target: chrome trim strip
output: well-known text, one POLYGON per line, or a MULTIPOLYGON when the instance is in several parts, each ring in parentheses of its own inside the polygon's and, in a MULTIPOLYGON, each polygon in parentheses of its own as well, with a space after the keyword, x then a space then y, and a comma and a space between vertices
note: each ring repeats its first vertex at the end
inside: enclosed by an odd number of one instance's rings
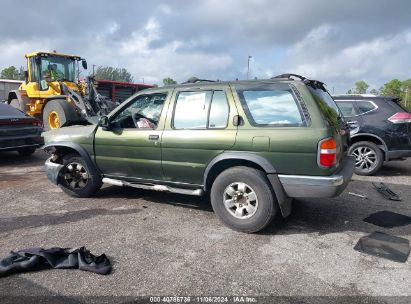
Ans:
POLYGON ((320 186, 338 186, 343 184, 344 180, 343 176, 338 175, 336 176, 325 177, 317 176, 290 175, 283 175, 279 174, 278 176, 283 184, 294 185, 320 186))

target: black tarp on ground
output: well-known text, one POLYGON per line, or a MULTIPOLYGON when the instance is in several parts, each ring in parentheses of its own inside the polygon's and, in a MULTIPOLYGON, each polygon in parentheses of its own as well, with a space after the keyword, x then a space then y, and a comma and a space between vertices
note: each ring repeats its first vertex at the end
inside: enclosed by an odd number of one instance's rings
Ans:
POLYGON ((111 263, 104 253, 99 256, 95 256, 88 251, 84 246, 77 249, 61 248, 55 247, 50 249, 36 248, 32 248, 11 252, 10 255, 0 261, 0 277, 16 273, 54 268, 55 269, 62 269, 73 268, 93 272, 100 274, 108 274, 111 270, 111 263))
POLYGON ((393 212, 389 211, 381 211, 372 214, 363 220, 363 221, 382 227, 387 228, 391 228, 411 224, 411 217, 393 212))
POLYGON ((361 238, 355 246, 354 249, 361 252, 375 256, 388 259, 393 261, 405 263, 407 261, 410 251, 409 241, 406 239, 394 236, 381 232, 376 231, 369 235, 361 238))

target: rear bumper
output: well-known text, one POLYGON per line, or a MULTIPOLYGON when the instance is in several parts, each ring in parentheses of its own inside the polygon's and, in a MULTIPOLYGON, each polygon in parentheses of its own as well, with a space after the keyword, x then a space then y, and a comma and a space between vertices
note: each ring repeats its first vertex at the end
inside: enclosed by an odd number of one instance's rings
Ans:
POLYGON ((314 176, 292 175, 283 175, 279 174, 278 176, 285 191, 288 196, 294 198, 303 198, 314 197, 318 198, 325 197, 333 197, 337 196, 345 189, 353 174, 355 164, 355 160, 352 156, 347 156, 339 170, 331 176, 314 176))
POLYGON ((388 158, 389 160, 396 159, 400 158, 411 157, 411 150, 391 150, 393 151, 388 151, 388 158))
POLYGON ((34 147, 34 148, 38 148, 44 144, 44 140, 43 137, 39 136, 27 136, 29 137, 25 137, 7 138, 3 138, 5 137, 0 138, 0 151, 10 151, 34 147))
POLYGON ((59 174, 61 170, 64 166, 60 164, 52 162, 51 157, 47 159, 45 163, 45 171, 48 178, 52 183, 56 185, 58 184, 58 180, 59 174))

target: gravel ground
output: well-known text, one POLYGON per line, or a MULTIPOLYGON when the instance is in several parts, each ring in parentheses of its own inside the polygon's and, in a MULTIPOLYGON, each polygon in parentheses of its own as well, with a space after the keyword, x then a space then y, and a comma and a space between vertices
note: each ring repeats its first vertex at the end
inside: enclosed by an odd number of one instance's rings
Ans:
POLYGON ((405 301, 411 300, 411 262, 400 263, 360 253, 352 249, 360 238, 376 230, 382 231, 411 240, 411 225, 389 229, 380 228, 362 220, 376 211, 388 210, 411 216, 411 159, 387 163, 377 177, 355 177, 342 195, 334 199, 305 199, 294 202, 292 216, 274 224, 262 233, 251 235, 235 232, 221 224, 213 213, 209 201, 205 198, 160 193, 110 186, 104 187, 97 196, 89 199, 77 199, 67 196, 57 187, 48 182, 42 168, 46 156, 41 150, 29 158, 22 158, 13 152, 0 154, 0 256, 5 257, 10 251, 31 247, 79 247, 84 245, 96 254, 106 253, 114 264, 112 273, 106 276, 75 270, 51 270, 14 275, 0 279, 0 295, 69 296, 146 296, 163 295, 172 296, 217 295, 345 296, 408 296, 405 301), (400 202, 387 201, 374 189, 370 181, 383 181, 404 199, 400 202), (351 196, 348 192, 366 195, 368 199, 351 196))

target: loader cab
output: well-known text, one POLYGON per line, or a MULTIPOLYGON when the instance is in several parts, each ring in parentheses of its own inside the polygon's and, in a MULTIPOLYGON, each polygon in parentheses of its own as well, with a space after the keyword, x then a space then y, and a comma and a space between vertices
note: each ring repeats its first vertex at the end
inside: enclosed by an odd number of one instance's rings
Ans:
POLYGON ((28 96, 34 98, 45 98, 52 95, 60 95, 61 93, 59 82, 63 82, 72 89, 77 90, 77 84, 80 66, 79 63, 81 60, 83 68, 87 66, 85 60, 77 56, 52 53, 38 52, 36 53, 26 54, 28 75, 25 85, 28 96))

